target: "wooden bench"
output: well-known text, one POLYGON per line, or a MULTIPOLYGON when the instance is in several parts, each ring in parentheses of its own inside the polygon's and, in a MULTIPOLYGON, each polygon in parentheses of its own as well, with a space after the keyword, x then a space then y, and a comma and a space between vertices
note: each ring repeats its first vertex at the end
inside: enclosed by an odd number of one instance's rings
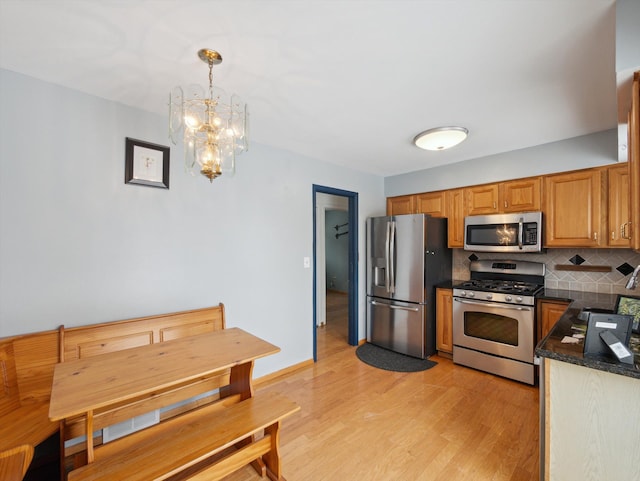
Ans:
POLYGON ((96 448, 94 462, 69 472, 69 481, 110 481, 114 480, 143 481, 171 479, 189 479, 193 481, 218 480, 254 460, 263 459, 267 476, 273 480, 283 480, 278 449, 280 422, 286 417, 301 409, 295 403, 275 393, 268 393, 226 406, 215 404, 192 411, 157 425, 96 448), (259 440, 253 440, 253 434, 265 433, 259 440), (171 478, 181 473, 183 477, 171 478))
POLYGON ((59 424, 50 421, 48 415, 49 401, 54 368, 59 356, 58 352, 57 331, 48 331, 0 339, 0 451, 6 451, 21 445, 36 446, 57 432, 59 424))
MULTIPOLYGON (((60 327, 59 332, 60 353, 62 362, 86 358, 146 345, 155 344, 214 331, 225 328, 224 304, 220 303, 216 306, 199 309, 70 328, 60 327)), ((93 428, 97 431, 140 415, 201 394, 214 391, 229 382, 228 371, 215 378, 192 384, 162 395, 144 399, 103 412, 94 417, 93 428)), ((82 417, 60 423, 61 435, 61 449, 66 470, 86 464, 86 452, 82 450, 65 450, 64 442, 83 435, 85 431, 85 423, 82 417)), ((216 400, 219 396, 212 394, 208 397, 199 399, 162 415, 164 419, 209 402, 216 400)))
POLYGON ((32 445, 20 445, 20 446, 4 451, 0 451, 0 480, 5 481, 21 481, 25 474, 33 457, 34 449, 32 445))

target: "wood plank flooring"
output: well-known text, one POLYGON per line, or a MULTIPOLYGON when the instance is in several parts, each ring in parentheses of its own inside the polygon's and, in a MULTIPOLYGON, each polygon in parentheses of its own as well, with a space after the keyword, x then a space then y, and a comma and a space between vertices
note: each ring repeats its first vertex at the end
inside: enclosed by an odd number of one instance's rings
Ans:
MULTIPOLYGON (((455 365, 449 360, 437 356, 431 357, 439 364, 426 372, 400 373, 379 370, 357 360, 354 347, 347 344, 346 329, 346 309, 337 305, 346 302, 346 296, 337 299, 331 294, 326 326, 318 329, 318 363, 257 386, 256 392, 278 391, 301 404, 302 411, 284 421, 280 439, 283 472, 288 481, 360 480, 375 481, 455 481, 459 480, 526 481, 538 479, 538 388, 455 365)), ((250 481, 263 479, 248 467, 226 477, 224 481, 250 481)))

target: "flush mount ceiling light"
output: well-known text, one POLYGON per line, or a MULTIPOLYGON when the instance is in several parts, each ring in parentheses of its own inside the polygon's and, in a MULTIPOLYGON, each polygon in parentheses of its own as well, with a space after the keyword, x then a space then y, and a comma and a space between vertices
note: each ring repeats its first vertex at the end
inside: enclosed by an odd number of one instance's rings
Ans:
POLYGON ((460 143, 465 140, 468 134, 468 129, 461 127, 453 127, 440 127, 427 130, 419 134, 413 139, 413 143, 418 147, 427 150, 435 150, 435 151, 448 149, 460 143))
POLYGON ((235 94, 229 95, 223 89, 213 86, 212 66, 222 63, 222 56, 214 50, 202 49, 198 53, 199 58, 209 66, 209 81, 208 90, 198 85, 191 85, 185 88, 175 87, 170 94, 170 137, 173 143, 177 144, 180 132, 183 132, 185 159, 185 169, 194 175, 196 169, 211 181, 224 173, 228 175, 235 173, 235 155, 248 150, 248 112, 246 104, 235 94))

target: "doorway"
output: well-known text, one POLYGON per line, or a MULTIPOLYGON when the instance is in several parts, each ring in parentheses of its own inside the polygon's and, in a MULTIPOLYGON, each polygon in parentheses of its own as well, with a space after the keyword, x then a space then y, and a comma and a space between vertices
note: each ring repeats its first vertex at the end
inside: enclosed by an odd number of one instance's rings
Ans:
POLYGON ((358 240, 358 193, 317 185, 313 185, 313 300, 313 351, 314 361, 317 361, 317 326, 322 324, 326 319, 326 312, 327 300, 326 295, 327 285, 325 248, 326 222, 327 212, 347 209, 346 225, 335 224, 341 226, 335 234, 343 233, 347 240, 347 280, 346 284, 348 303, 348 345, 358 345, 358 317, 357 313, 358 297, 358 256, 357 252, 358 240))

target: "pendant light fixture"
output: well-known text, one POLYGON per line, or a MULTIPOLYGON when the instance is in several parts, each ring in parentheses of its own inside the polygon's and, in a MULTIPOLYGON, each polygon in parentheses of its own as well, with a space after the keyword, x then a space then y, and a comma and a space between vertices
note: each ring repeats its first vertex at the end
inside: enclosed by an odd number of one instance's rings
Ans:
POLYGON ((447 149, 459 144, 466 139, 468 132, 467 128, 451 126, 452 127, 443 127, 433 128, 420 133, 413 139, 413 143, 418 147, 427 150, 433 150, 437 151, 447 149))
POLYGON ((209 66, 209 82, 208 90, 199 85, 190 85, 184 88, 177 86, 170 92, 170 120, 169 131, 172 142, 176 145, 181 132, 183 136, 185 159, 185 169, 194 176, 196 170, 211 181, 222 174, 232 175, 235 171, 235 155, 248 150, 248 112, 246 104, 235 94, 229 95, 223 89, 213 86, 213 66, 222 63, 222 57, 217 51, 202 48, 198 53, 199 58, 209 66))

